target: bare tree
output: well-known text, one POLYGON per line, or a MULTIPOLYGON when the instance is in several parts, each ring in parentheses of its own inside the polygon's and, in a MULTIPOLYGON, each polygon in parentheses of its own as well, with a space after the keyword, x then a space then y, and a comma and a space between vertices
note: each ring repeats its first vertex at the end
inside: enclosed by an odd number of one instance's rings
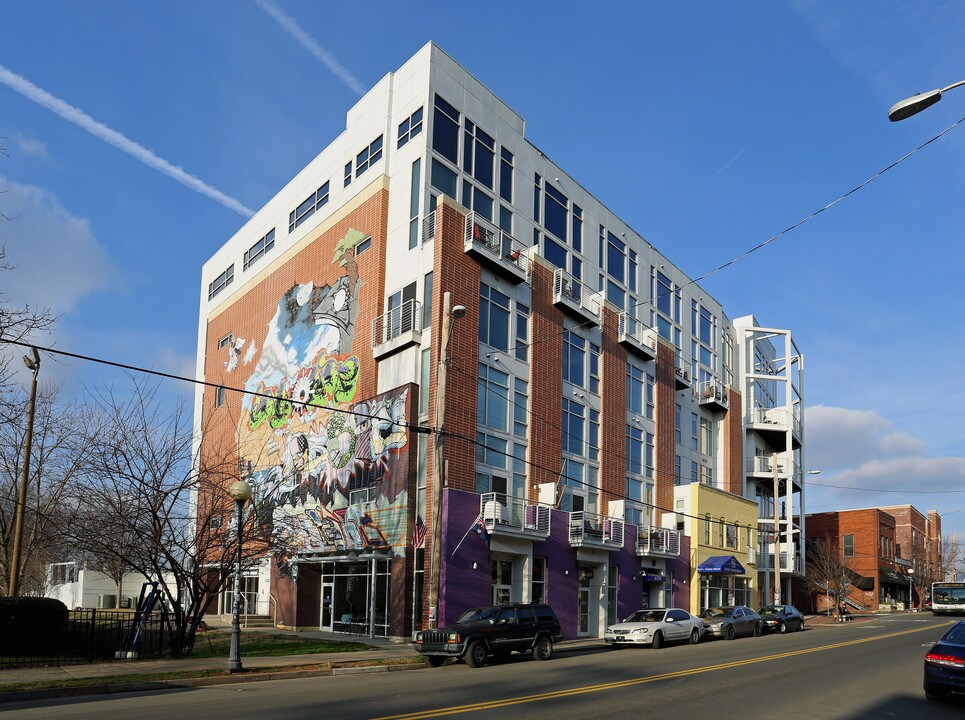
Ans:
MULTIPOLYGON (((129 397, 122 398, 111 388, 91 397, 91 406, 97 416, 86 436, 89 456, 83 481, 78 484, 73 532, 77 545, 101 558, 110 558, 161 584, 170 615, 169 636, 176 657, 189 654, 205 610, 223 588, 233 567, 236 544, 235 523, 231 521, 232 501, 225 490, 238 473, 237 455, 231 452, 219 453, 207 449, 203 454, 195 452, 190 415, 181 403, 168 410, 158 398, 157 387, 135 380, 129 397)), ((253 541, 245 544, 251 556, 260 550, 253 541)))
MULTIPOLYGON (((64 521, 67 515, 65 497, 68 489, 77 476, 84 457, 83 447, 76 439, 77 427, 83 423, 79 407, 59 400, 59 387, 41 386, 37 394, 33 434, 31 462, 27 479, 28 491, 21 548, 20 586, 26 594, 43 594, 46 586, 46 566, 61 558, 67 538, 64 532, 64 521)), ((22 410, 0 423, 0 592, 5 593, 9 585, 15 516, 22 473, 26 427, 26 395, 22 390, 12 389, 5 394, 10 407, 18 407, 22 410)))
POLYGON ((818 540, 808 547, 805 581, 810 591, 816 595, 825 595, 833 601, 834 612, 840 619, 842 603, 849 595, 854 573, 847 565, 837 545, 829 536, 822 540, 818 540))

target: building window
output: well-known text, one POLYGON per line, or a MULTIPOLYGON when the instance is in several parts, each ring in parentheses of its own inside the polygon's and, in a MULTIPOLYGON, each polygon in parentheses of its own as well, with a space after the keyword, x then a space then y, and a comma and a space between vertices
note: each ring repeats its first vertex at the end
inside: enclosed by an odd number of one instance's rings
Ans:
POLYGON ((564 243, 567 239, 567 220, 568 198, 551 184, 547 180, 544 184, 544 217, 543 226, 546 230, 564 243))
POLYGON ((610 277, 622 284, 625 284, 626 276, 626 243, 612 233, 607 232, 607 245, 606 270, 610 277))
POLYGON ((843 552, 843 557, 854 557, 854 534, 844 535, 842 540, 843 552))
POLYGON ((477 432, 476 437, 476 462, 498 468, 505 468, 507 455, 507 440, 481 432, 477 432))
POLYGON ((510 332, 510 297, 484 283, 480 283, 480 308, 479 341, 496 349, 504 352, 508 351, 510 332))
POLYGON ((356 158, 355 177, 357 178, 382 158, 383 135, 381 135, 371 142, 368 147, 359 152, 356 158))
POLYGON ((345 165, 344 170, 344 182, 343 187, 347 187, 351 183, 352 179, 352 162, 350 161, 345 165))
POLYGON ((527 363, 528 360, 529 324, 530 309, 526 304, 516 302, 516 324, 515 355, 517 359, 527 363))
POLYGON ((289 231, 290 233, 313 215, 318 210, 328 203, 329 199, 329 182, 325 182, 318 190, 303 201, 295 210, 291 211, 289 219, 289 231))
POLYGON ((704 518, 704 545, 709 546, 711 541, 711 517, 708 513, 704 518))
POLYGON ((220 339, 218 343, 218 348, 221 349, 231 344, 233 340, 233 335, 230 333, 220 339))
POLYGON ((359 256, 371 248, 372 241, 371 237, 369 237, 359 243, 355 246, 354 253, 355 257, 359 256))
POLYGON ((587 341, 575 332, 566 330, 563 335, 563 379, 579 387, 586 387, 586 372, 587 362, 586 355, 587 341))
POLYGON ((531 590, 531 601, 536 604, 540 604, 545 602, 545 589, 546 575, 545 571, 546 565, 546 558, 540 557, 533 557, 532 561, 531 590))
POLYGON ((735 524, 726 526, 726 547, 734 550, 738 549, 738 529, 736 523, 735 524))
POLYGON ((466 119, 465 124, 464 137, 463 170, 477 181, 491 190, 494 188, 494 175, 495 143, 494 139, 471 121, 466 119))
POLYGON ((503 431, 508 430, 510 375, 481 363, 479 365, 477 411, 477 423, 482 426, 503 431))
POLYGON ((581 404, 567 398, 562 398, 562 446, 563 452, 568 452, 580 456, 585 455, 586 425, 586 408, 581 404))
POLYGON ((275 230, 273 229, 256 242, 244 253, 243 264, 243 269, 246 270, 264 255, 268 253, 274 246, 275 230))
POLYGON ((499 189, 500 197, 512 204, 513 186, 513 175, 514 157, 512 153, 505 148, 501 148, 500 157, 500 187, 499 189))
POLYGON ((514 417, 514 423, 513 432, 516 436, 525 438, 527 431, 527 410, 528 382, 517 377, 514 382, 514 405, 513 409, 514 417))
POLYGON ((713 474, 713 468, 707 465, 699 464, 699 482, 705 485, 712 486, 714 485, 713 474))
POLYGON ((215 408, 220 407, 224 404, 225 400, 225 389, 222 385, 216 388, 215 395, 215 408))
POLYGON ((570 244, 575 252, 582 253, 582 235, 583 213, 582 209, 574 204, 572 208, 572 212, 571 235, 570 244))
POLYGON ((725 521, 722 516, 719 520, 718 529, 718 547, 724 547, 725 543, 725 521))
POLYGON ((234 272, 234 264, 232 264, 212 281, 209 285, 208 297, 209 301, 216 296, 233 282, 234 272))
POLYGON ((432 186, 439 191, 455 200, 457 196, 457 174, 438 159, 432 158, 431 182, 432 186))
POLYGON ((680 455, 675 455, 675 472, 674 470, 675 487, 683 484, 681 471, 682 464, 682 460, 680 455))
POLYGON ((703 417, 699 417, 699 452, 708 455, 713 455, 712 423, 710 419, 703 417))
POLYGON ((439 95, 435 95, 434 102, 433 131, 432 148, 443 157, 458 167, 458 145, 460 118, 460 113, 450 104, 439 95))
POLYGON ((425 274, 423 283, 422 320, 423 328, 431 327, 432 321, 432 315, 433 305, 432 301, 433 293, 433 272, 431 271, 425 274))
POLYGON ((397 148, 401 148, 411 139, 418 135, 422 131, 423 117, 423 108, 421 107, 408 118, 398 125, 397 148))
POLYGON ((409 249, 413 249, 418 245, 420 234, 419 214, 421 195, 421 158, 417 158, 412 165, 410 189, 409 234, 409 241, 408 245, 409 249))

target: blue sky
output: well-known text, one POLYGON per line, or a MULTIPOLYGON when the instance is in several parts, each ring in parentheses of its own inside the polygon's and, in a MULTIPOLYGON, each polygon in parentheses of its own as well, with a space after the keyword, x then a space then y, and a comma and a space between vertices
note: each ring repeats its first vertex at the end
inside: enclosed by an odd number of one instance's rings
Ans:
MULTIPOLYGON (((0 211, 15 218, 0 233, 16 271, 0 276, 10 301, 46 304, 62 315, 52 341, 62 349, 185 375, 193 374, 201 264, 244 223, 246 208, 259 208, 344 128, 345 114, 362 92, 432 39, 525 118, 529 139, 693 277, 702 275, 818 210, 965 117, 965 88, 951 92, 930 110, 898 124, 887 122, 887 108, 904 97, 965 79, 965 3, 904 2, 576 3, 321 3, 298 0, 240 0, 147 2, 36 0, 6 5, 0 25, 0 132, 7 155, 0 158, 0 211)), ((764 325, 791 328, 806 358, 807 466, 823 470, 807 492, 808 511, 907 503, 944 512, 946 531, 965 537, 965 384, 962 286, 965 122, 827 211, 702 283, 734 317, 753 312, 764 325)), ((42 374, 75 393, 110 376, 84 363, 47 359, 42 374)), ((172 382, 171 396, 190 390, 172 382)))

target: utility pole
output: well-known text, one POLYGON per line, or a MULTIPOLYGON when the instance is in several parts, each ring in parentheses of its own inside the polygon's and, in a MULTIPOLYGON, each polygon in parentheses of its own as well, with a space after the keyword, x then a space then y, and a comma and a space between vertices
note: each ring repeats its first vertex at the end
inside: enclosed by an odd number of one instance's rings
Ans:
POLYGON ((32 371, 32 377, 21 479, 18 495, 18 499, 10 565, 10 575, 8 589, 8 596, 13 597, 18 595, 20 582, 21 566, 22 543, 28 483, 37 387, 37 379, 41 361, 37 349, 32 347, 32 359, 23 355, 24 364, 32 371))
POLYGON ((441 538, 442 508, 441 509, 443 487, 446 482, 445 475, 445 455, 444 451, 448 356, 448 344, 450 339, 452 320, 461 318, 466 314, 466 307, 459 305, 452 307, 451 292, 445 291, 443 299, 443 307, 440 338, 440 351, 437 372, 435 414, 435 442, 434 446, 431 529, 430 579, 429 594, 429 627, 438 627, 441 564, 442 558, 441 538))

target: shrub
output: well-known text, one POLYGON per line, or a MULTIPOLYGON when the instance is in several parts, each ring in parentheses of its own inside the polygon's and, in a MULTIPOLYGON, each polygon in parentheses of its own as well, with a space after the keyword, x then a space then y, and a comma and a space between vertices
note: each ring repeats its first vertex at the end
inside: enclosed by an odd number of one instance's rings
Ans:
POLYGON ((60 641, 67 629, 68 621, 68 608, 59 600, 40 597, 0 597, 0 656, 35 656, 52 655, 58 653, 60 641))

